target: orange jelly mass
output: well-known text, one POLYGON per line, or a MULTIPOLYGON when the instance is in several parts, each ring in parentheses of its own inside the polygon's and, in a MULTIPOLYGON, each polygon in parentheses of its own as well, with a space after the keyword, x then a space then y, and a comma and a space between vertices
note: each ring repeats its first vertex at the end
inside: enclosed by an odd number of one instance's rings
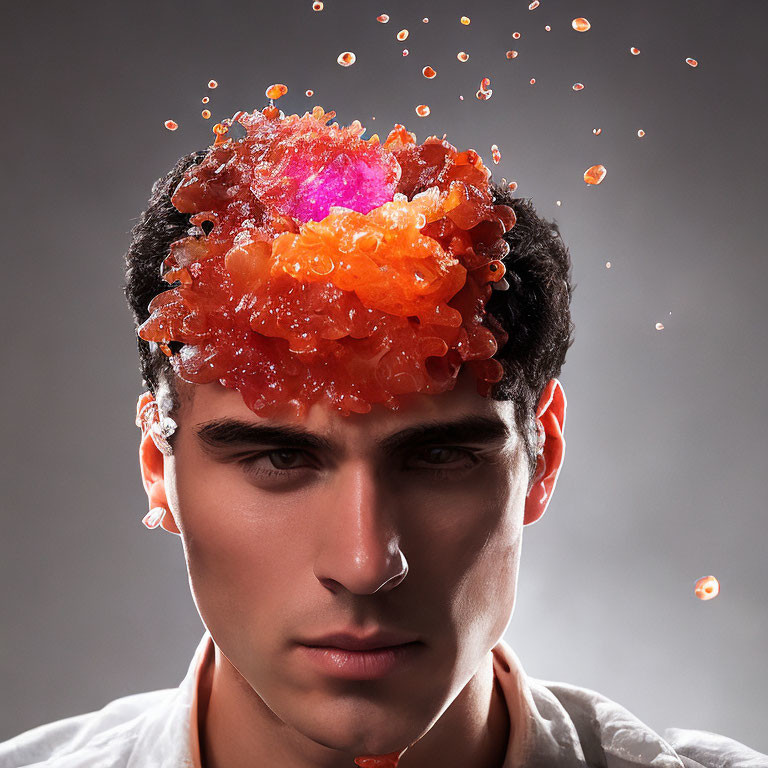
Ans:
POLYGON ((444 139, 430 137, 419 145, 414 134, 397 124, 382 144, 376 135, 365 141, 359 120, 345 127, 330 122, 336 114, 315 106, 311 114, 284 116, 275 106, 233 116, 245 133, 242 139, 221 135, 200 162, 190 167, 172 196, 173 206, 190 216, 190 234, 172 244, 161 270, 170 287, 149 303, 150 318, 138 329, 140 337, 171 352, 170 362, 179 378, 192 383, 218 382, 240 392, 247 406, 262 417, 287 412, 302 416, 313 403, 323 403, 344 414, 369 412, 375 402, 397 411, 402 397, 414 393, 436 394, 452 389, 461 367, 468 367, 476 377, 478 393, 487 396, 504 371, 494 355, 508 336, 485 308, 494 283, 502 279, 508 246, 502 235, 516 222, 511 208, 493 203, 489 171, 475 150, 459 151, 444 139))

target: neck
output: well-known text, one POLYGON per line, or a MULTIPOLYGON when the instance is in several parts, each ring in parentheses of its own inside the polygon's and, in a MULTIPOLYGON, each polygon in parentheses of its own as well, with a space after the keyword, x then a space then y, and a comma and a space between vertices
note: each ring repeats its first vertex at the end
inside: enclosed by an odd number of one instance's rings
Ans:
MULTIPOLYGON (((201 680, 199 722, 202 768, 250 768, 254 765, 279 765, 283 768, 355 768, 354 757, 324 746, 304 736, 278 718, 216 647, 214 662, 207 677, 201 680)), ((403 754, 396 768, 465 768, 468 764, 478 768, 501 768, 510 737, 510 720, 503 694, 494 676, 492 654, 488 653, 476 673, 428 732, 403 754)))

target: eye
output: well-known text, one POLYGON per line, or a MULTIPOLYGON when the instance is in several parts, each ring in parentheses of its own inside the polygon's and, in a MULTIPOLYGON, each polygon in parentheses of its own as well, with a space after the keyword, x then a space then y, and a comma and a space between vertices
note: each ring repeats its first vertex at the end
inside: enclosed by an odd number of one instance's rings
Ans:
POLYGON ((430 465, 429 469, 434 469, 434 471, 443 471, 448 468, 452 471, 468 468, 475 465, 478 460, 474 453, 466 449, 444 446, 431 446, 415 454, 413 458, 430 465))
POLYGON ((304 451, 293 449, 277 449, 256 454, 250 455, 240 459, 240 464, 252 475, 273 477, 286 476, 293 470, 301 469, 313 466, 304 451))

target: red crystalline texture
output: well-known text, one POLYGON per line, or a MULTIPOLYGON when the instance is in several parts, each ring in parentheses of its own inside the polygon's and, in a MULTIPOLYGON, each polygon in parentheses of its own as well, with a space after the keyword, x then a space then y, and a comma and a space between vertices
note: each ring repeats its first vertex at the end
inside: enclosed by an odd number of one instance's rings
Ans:
POLYGON ((246 129, 246 137, 213 147, 201 163, 190 168, 171 199, 180 211, 190 213, 192 226, 213 225, 206 236, 201 228, 173 243, 163 265, 163 277, 174 287, 156 296, 149 305, 150 317, 139 329, 140 337, 166 347, 173 340, 184 345, 169 359, 179 377, 192 383, 218 382, 239 391, 250 409, 265 417, 286 411, 302 416, 313 403, 327 404, 344 414, 368 412, 376 402, 396 411, 406 394, 436 394, 451 389, 462 366, 467 365, 476 376, 478 392, 487 396, 504 369, 492 357, 507 338, 503 330, 484 316, 492 284, 504 276, 503 257, 509 250, 501 235, 515 223, 510 207, 492 204, 488 170, 474 150, 462 152, 433 136, 420 145, 402 126, 396 126, 382 145, 376 136, 365 142, 358 121, 347 128, 325 125, 334 115, 316 107, 311 115, 284 117, 274 108, 235 117, 246 129))

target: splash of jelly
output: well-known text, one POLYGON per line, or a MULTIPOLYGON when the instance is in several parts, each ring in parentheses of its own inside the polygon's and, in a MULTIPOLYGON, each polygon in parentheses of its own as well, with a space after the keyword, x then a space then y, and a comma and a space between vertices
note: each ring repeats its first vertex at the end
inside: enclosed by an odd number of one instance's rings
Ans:
POLYGON ((346 67, 350 66, 355 63, 356 59, 355 53, 348 51, 340 53, 337 59, 337 63, 342 66, 346 67))
POLYGON ((382 14, 378 16, 377 17, 377 21, 381 23, 388 23, 390 19, 389 15, 387 14, 382 14))
POLYGON ((509 190, 513 192, 517 190, 518 188, 518 183, 514 181, 510 181, 507 186, 509 190))
POLYGON ((631 47, 630 49, 630 53, 635 56, 639 55, 641 51, 640 50, 640 49, 635 47, 631 47))
POLYGON ((324 3, 320 0, 315 0, 312 7, 314 11, 322 11, 324 7, 324 3))
POLYGON ((716 577, 710 575, 699 579, 695 584, 694 591, 695 596, 701 600, 709 600, 715 598, 720 593, 720 584, 716 577))
POLYGON ((172 120, 169 119, 164 122, 164 125, 166 129, 170 131, 174 131, 178 129, 178 124, 176 121, 172 120))
POLYGON ((205 120, 210 119, 211 115, 211 111, 207 109, 203 109, 205 110, 202 110, 201 115, 205 120))
POLYGON ((208 104, 210 100, 211 99, 207 96, 206 96, 202 98, 201 101, 204 104, 208 104))
POLYGON ((483 90, 485 89, 480 89, 475 93, 477 100, 489 100, 493 93, 492 89, 483 90))
POLYGON ((425 117, 429 116, 431 111, 429 106, 424 104, 420 104, 415 107, 415 111, 419 117, 425 117))
POLYGON ((588 31, 591 27, 591 23, 587 19, 583 17, 579 17, 572 20, 572 28, 579 32, 584 32, 588 31))
POLYGON ((422 71, 423 76, 428 79, 432 79, 436 76, 437 72, 433 67, 429 66, 425 66, 422 71))
POLYGON ((305 92, 305 96, 310 97, 311 97, 314 95, 314 91, 311 89, 307 89, 305 92))
POLYGON ((288 92, 288 87, 280 82, 275 84, 271 85, 266 89, 265 94, 270 100, 275 100, 280 98, 288 92))
POLYGON ((354 758, 354 763, 361 768, 397 768, 402 752, 395 752, 385 755, 361 756, 354 758))
POLYGON ((573 84, 572 89, 575 91, 580 91, 584 89, 584 85, 582 83, 578 82, 573 84))
POLYGON ((463 25, 468 25, 472 22, 470 18, 466 16, 462 16, 461 18, 460 16, 460 23, 463 25))
POLYGON ((694 68, 698 66, 698 62, 696 59, 690 58, 686 58, 685 61, 688 65, 694 68))
POLYGON ((216 80, 212 79, 208 81, 208 88, 210 89, 214 89, 218 87, 218 83, 216 80))
POLYGON ((530 85, 534 85, 536 84, 536 80, 535 78, 531 78, 529 81, 530 85))
POLYGON ((605 177, 607 172, 605 166, 597 164, 599 165, 593 165, 584 172, 584 181, 590 185, 597 185, 601 183, 605 177))
POLYGON ((592 131, 595 136, 599 136, 602 132, 602 129, 600 128, 593 128, 593 130, 592 131))
POLYGON ((529 11, 536 10, 534 9, 538 8, 540 4, 540 0, 532 0, 528 7, 529 11))
POLYGON ((499 163, 501 159, 501 153, 497 144, 492 144, 491 147, 492 159, 495 164, 499 163))
POLYGON ((469 60, 470 57, 469 54, 463 51, 460 51, 457 55, 457 59, 461 62, 465 62, 469 60))
POLYGON ((402 56, 407 56, 409 55, 409 51, 406 47, 402 52, 402 56))
POLYGON ((398 41, 404 41, 408 38, 409 34, 409 30, 407 29, 403 29, 398 32, 396 36, 398 41))
POLYGON ((645 131, 643 129, 639 129, 637 132, 637 136, 642 139, 645 135, 645 131))
POLYGON ((509 59, 513 59, 517 57, 519 53, 515 50, 509 50, 507 51, 506 52, 506 58, 509 59))
POLYGON ((521 38, 521 33, 520 33, 516 31, 512 35, 513 39, 518 40, 521 38))

